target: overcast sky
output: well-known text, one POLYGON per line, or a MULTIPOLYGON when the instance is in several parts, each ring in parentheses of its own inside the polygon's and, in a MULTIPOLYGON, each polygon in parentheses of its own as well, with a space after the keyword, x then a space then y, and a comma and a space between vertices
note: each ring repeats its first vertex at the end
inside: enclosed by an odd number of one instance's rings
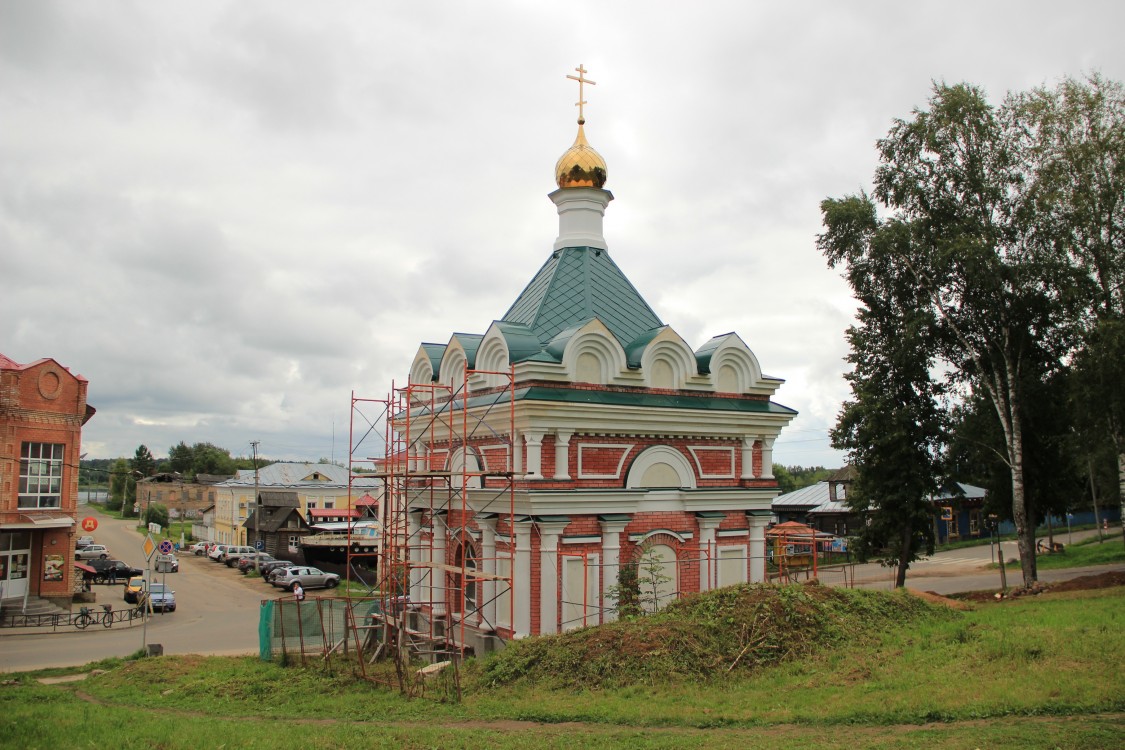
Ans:
POLYGON ((211 442, 246 456, 254 439, 269 458, 348 460, 351 394, 378 399, 403 382, 420 341, 445 343, 453 331, 481 333, 504 312, 549 255, 558 229, 552 167, 575 137, 577 85, 565 78, 581 63, 597 85, 586 89, 587 138, 608 162, 611 203, 604 223, 612 257, 659 315, 695 348, 713 336, 736 330, 756 354, 765 372, 786 379, 775 399, 801 412, 775 447, 775 461, 787 464, 839 466, 827 435, 846 397, 844 332, 856 308, 846 286, 816 251, 820 200, 868 189, 876 165, 874 145, 894 120, 925 104, 933 80, 977 83, 998 103, 1004 94, 1094 71, 1125 80, 1125 4, 1118 2, 476 2, 147 2, 0 0, 0 352, 24 364, 48 356, 89 380, 89 402, 99 410, 83 431, 88 457, 131 456, 141 443, 163 457, 176 442, 211 442))

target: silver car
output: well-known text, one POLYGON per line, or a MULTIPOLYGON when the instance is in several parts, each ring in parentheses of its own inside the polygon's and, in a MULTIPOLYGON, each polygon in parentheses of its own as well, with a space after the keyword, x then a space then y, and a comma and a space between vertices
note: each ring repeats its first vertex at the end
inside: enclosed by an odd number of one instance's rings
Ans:
POLYGON ((97 544, 92 544, 75 551, 75 559, 108 559, 110 554, 106 546, 97 544))
POLYGON ((271 573, 269 581, 274 586, 285 589, 290 590, 298 583, 304 588, 333 588, 339 585, 340 575, 333 573, 327 573, 313 567, 303 566, 294 566, 275 570, 271 573))

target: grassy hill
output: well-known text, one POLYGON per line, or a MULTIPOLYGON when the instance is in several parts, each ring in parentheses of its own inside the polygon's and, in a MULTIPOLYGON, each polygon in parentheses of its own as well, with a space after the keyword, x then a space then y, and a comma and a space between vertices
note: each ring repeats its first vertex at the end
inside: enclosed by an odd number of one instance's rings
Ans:
MULTIPOLYGON (((1125 735, 1125 685, 1120 654, 1125 653, 1125 587, 1029 597, 954 611, 909 595, 837 590, 814 586, 770 587, 742 586, 687 599, 658 615, 516 644, 496 658, 468 663, 462 671, 462 701, 402 698, 396 690, 358 678, 355 661, 310 659, 305 667, 265 663, 250 657, 168 657, 110 661, 77 669, 0 676, 0 748, 90 747, 137 748, 410 748, 680 748, 689 747, 788 748, 1119 748, 1125 735), (83 681, 44 685, 39 679, 82 672, 83 681)), ((377 663, 368 674, 392 677, 393 667, 377 663)))

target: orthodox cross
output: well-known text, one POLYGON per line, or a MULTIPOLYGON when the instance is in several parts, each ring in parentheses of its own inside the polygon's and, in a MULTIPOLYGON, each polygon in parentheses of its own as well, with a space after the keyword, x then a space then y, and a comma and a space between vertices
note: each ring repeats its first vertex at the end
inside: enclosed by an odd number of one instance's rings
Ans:
POLYGON ((596 82, 585 78, 584 75, 587 72, 584 68, 582 64, 574 70, 580 74, 579 76, 567 75, 568 79, 577 81, 579 84, 579 100, 576 104, 579 108, 579 123, 584 124, 584 112, 583 107, 586 102, 583 99, 583 84, 596 85, 596 82))

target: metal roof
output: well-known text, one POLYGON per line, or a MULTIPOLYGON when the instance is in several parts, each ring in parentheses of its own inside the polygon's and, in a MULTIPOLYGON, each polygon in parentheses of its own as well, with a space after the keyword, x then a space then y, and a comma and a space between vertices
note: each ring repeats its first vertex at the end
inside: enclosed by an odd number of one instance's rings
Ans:
POLYGON ((799 489, 792 492, 780 495, 773 499, 771 506, 776 507, 803 507, 814 508, 830 501, 829 488, 827 481, 822 481, 815 484, 799 489))
POLYGON ((603 248, 572 247, 555 250, 550 257, 500 320, 504 322, 524 324, 544 346, 561 331, 578 326, 594 318, 600 319, 624 347, 637 339, 643 332, 663 326, 660 320, 603 248))

